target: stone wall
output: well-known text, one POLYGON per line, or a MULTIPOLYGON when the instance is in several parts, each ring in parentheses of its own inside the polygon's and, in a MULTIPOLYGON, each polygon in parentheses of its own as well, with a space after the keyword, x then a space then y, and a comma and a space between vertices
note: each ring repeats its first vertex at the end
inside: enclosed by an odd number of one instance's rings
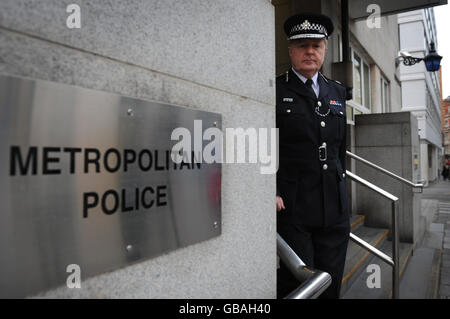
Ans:
MULTIPOLYGON (((240 1, 236 0, 200 1, 166 0, 162 1, 128 0, 93 1, 81 0, 60 1, 4 0, 0 2, 0 73, 4 74, 51 81, 218 113, 222 114, 223 128, 273 127, 275 122, 275 77, 274 9, 268 0, 240 1), (66 24, 67 16, 66 7, 72 3, 79 4, 81 11, 81 28, 69 29, 66 24)), ((224 164, 222 168, 222 235, 211 240, 197 244, 118 270, 88 279, 83 278, 82 289, 69 289, 62 287, 41 293, 37 297, 72 297, 95 298, 99 297, 150 298, 274 298, 276 293, 275 175, 262 175, 257 164, 224 164)))

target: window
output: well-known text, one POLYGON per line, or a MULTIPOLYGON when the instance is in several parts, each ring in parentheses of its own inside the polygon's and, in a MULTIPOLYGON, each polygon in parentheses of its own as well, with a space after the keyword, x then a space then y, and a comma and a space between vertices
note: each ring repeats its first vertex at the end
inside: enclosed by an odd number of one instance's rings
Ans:
POLYGON ((353 108, 347 104, 346 107, 347 122, 353 122, 353 108))
POLYGON ((370 108, 370 91, 369 87, 370 82, 369 73, 369 66, 365 63, 363 63, 363 73, 364 79, 363 83, 364 91, 364 106, 366 106, 369 110, 370 108))
POLYGON ((390 111, 389 106, 389 85, 385 78, 383 77, 381 77, 381 86, 380 84, 381 92, 381 97, 382 113, 386 113, 390 111))
POLYGON ((429 168, 432 168, 432 148, 430 144, 428 144, 428 160, 429 168))
POLYGON ((354 101, 362 105, 362 85, 361 72, 362 74, 361 65, 361 61, 359 57, 355 53, 354 55, 353 61, 354 77, 354 83, 353 88, 354 86, 353 99, 354 101))
POLYGON ((362 106, 370 110, 371 106, 370 89, 370 70, 369 66, 357 53, 352 50, 353 56, 353 76, 354 80, 353 87, 353 101, 362 106))
POLYGON ((342 38, 340 31, 337 35, 338 39, 338 60, 336 61, 343 61, 343 55, 342 38))

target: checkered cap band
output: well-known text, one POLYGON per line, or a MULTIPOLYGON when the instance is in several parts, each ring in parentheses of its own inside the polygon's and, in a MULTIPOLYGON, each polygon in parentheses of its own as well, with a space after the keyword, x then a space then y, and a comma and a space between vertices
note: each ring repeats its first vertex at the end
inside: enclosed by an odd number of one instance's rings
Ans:
MULTIPOLYGON (((299 24, 296 25, 291 28, 290 33, 291 34, 302 31, 317 31, 313 33, 310 34, 315 34, 319 33, 318 35, 322 37, 323 34, 326 38, 328 36, 326 28, 323 25, 315 23, 311 23, 307 20, 306 19, 303 23, 299 24)), ((290 39, 293 39, 293 37, 298 35, 295 35, 290 37, 290 39)))

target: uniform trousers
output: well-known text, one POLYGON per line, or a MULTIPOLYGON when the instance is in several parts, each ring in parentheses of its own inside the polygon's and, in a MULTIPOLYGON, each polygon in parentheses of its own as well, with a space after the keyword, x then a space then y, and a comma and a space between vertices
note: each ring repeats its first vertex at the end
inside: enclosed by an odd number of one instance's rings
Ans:
MULTIPOLYGON (((327 272, 332 276, 332 284, 321 294, 319 298, 328 299, 335 299, 339 298, 341 283, 343 275, 345 261, 350 229, 349 220, 347 219, 342 222, 328 227, 310 227, 301 225, 289 224, 279 224, 277 230, 280 235, 308 267, 327 272)), ((280 267, 277 271, 277 297, 282 298, 286 296, 301 284, 291 273, 281 260, 280 267)))

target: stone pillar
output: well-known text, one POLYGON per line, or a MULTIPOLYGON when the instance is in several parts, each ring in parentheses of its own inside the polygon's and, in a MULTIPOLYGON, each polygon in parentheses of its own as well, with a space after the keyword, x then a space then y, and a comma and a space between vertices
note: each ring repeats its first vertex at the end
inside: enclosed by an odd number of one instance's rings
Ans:
MULTIPOLYGON (((416 118, 409 112, 359 115, 355 117, 356 154, 398 175, 414 182, 418 181, 420 174, 418 166, 414 164, 414 157, 420 154, 419 138, 416 118)), ((420 237, 418 225, 420 221, 420 194, 414 192, 412 188, 362 163, 356 161, 356 174, 387 191, 400 198, 399 207, 399 232, 401 241, 414 242, 420 237)), ((390 201, 363 186, 357 185, 357 212, 366 216, 365 224, 371 227, 390 228, 391 222, 391 211, 390 201)))

